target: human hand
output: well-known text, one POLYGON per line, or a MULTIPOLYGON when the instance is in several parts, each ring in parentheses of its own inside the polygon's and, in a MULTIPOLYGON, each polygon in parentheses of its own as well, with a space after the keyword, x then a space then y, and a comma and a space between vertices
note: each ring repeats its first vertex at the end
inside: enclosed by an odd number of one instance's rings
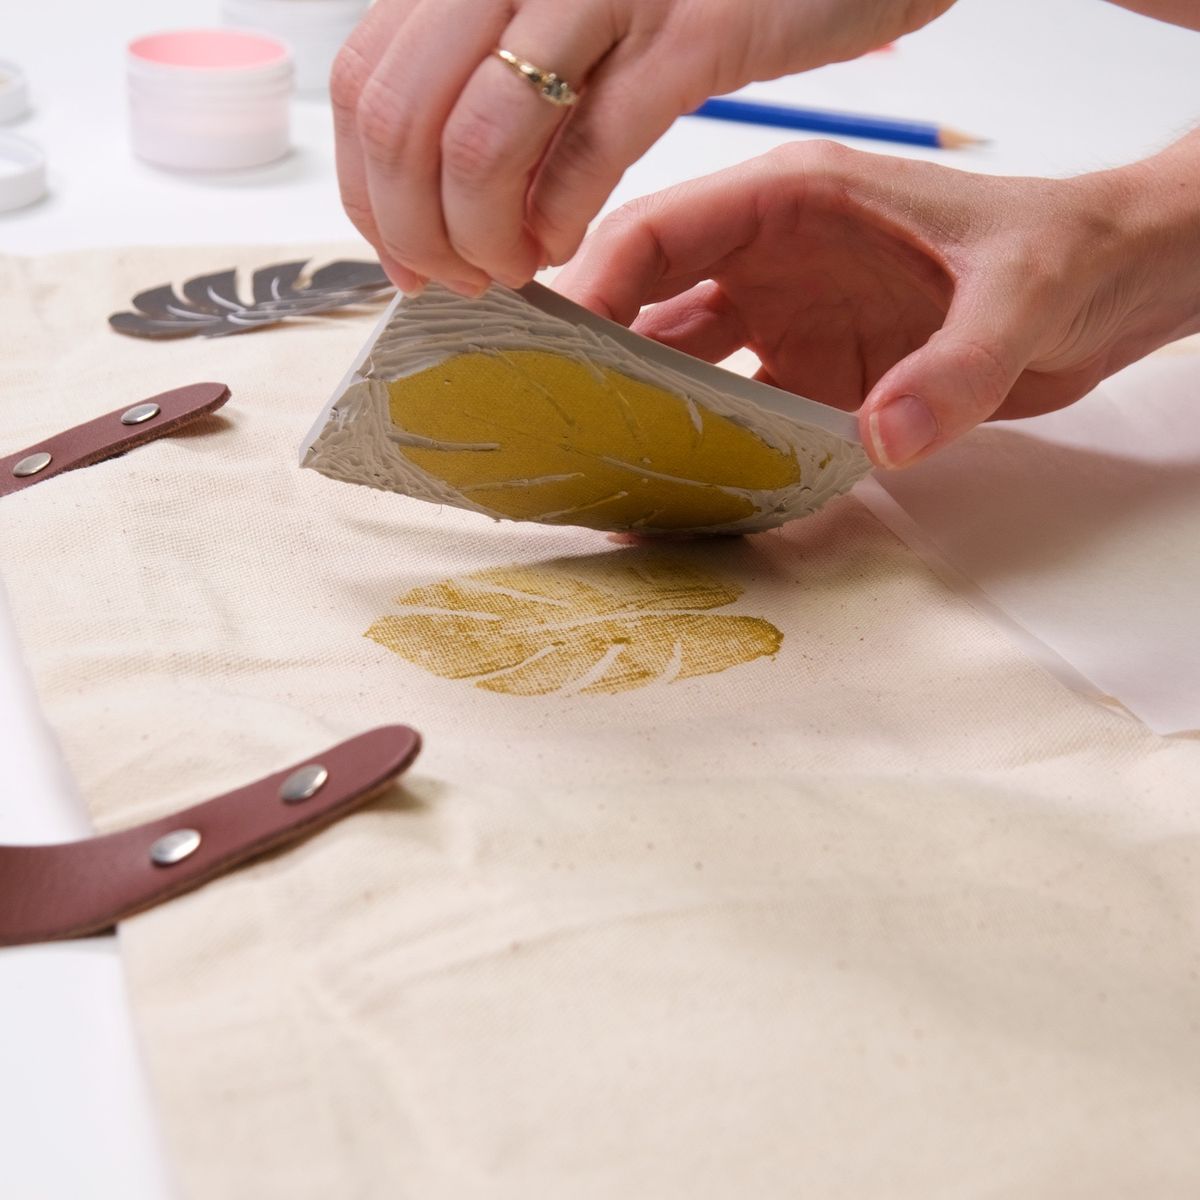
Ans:
POLYGON ((1026 417, 1070 405, 1111 373, 1169 340, 1200 329, 1200 222, 1188 184, 1200 166, 1200 133, 1143 165, 1066 180, 979 176, 916 161, 866 154, 825 142, 797 142, 745 164, 637 201, 607 218, 555 284, 574 300, 662 342, 713 362, 747 346, 762 360, 760 379, 858 414, 863 442, 876 465, 898 468, 920 459, 989 417, 1026 417))
POLYGON ((410 292, 432 277, 465 294, 479 293, 492 278, 519 287, 543 264, 566 262, 621 175, 680 116, 712 96, 761 80, 856 56, 925 23, 952 5, 953 0, 569 0, 378 0, 343 48, 334 67, 332 83, 339 181, 346 210, 400 288, 410 292), (494 55, 501 46, 570 82, 583 93, 578 105, 566 110, 548 103, 494 55))

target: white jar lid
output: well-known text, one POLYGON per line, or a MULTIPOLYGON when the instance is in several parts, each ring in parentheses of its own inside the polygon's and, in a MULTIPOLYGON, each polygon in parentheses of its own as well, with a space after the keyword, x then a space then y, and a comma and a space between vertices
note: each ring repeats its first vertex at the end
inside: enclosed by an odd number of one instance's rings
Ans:
POLYGON ((28 88, 24 74, 16 64, 6 60, 0 60, 0 122, 12 121, 26 114, 29 106, 28 88))
POLYGON ((0 135, 0 211, 8 211, 29 205, 42 198, 46 192, 46 167, 44 154, 38 146, 24 139, 11 135, 0 135))

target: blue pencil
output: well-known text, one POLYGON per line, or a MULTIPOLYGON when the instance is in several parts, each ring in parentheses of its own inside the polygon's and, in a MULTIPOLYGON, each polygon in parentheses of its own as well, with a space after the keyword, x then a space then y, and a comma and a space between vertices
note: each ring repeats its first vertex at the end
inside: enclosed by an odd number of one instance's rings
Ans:
POLYGON ((888 141, 895 143, 943 148, 955 148, 979 143, 984 140, 947 128, 920 122, 779 105, 723 97, 710 99, 690 115, 803 131, 888 141))

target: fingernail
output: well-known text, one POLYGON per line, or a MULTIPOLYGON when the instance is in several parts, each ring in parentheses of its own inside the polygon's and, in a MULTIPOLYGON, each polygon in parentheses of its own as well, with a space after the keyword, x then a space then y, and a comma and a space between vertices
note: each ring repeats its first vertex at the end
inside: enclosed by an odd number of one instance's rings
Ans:
POLYGON ((406 294, 412 289, 421 287, 424 281, 422 277, 401 264, 381 253, 380 262, 392 284, 400 291, 406 294))
POLYGON ((400 288, 404 297, 410 299, 414 299, 420 296, 423 292, 426 285, 426 281, 418 279, 414 284, 409 287, 400 288))
POLYGON ((868 424, 871 439, 877 460, 886 467, 894 468, 905 465, 933 442, 939 433, 938 422, 925 402, 912 394, 893 399, 870 416, 868 424))
POLYGON ((459 295, 471 299, 479 298, 487 290, 488 282, 471 282, 456 280, 448 280, 443 282, 447 288, 459 295))
POLYGON ((405 292, 417 285, 419 281, 417 277, 408 272, 394 268, 390 268, 386 272, 391 282, 398 290, 405 292))

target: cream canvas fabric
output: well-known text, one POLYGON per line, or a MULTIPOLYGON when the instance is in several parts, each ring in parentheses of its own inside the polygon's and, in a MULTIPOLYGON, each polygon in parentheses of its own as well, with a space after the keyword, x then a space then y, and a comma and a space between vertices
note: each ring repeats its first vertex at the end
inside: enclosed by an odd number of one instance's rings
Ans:
POLYGON ((116 337, 103 319, 141 287, 233 263, 259 266, 295 248, 85 254, 3 264, 2 442, 9 447, 164 388, 213 377, 233 388, 223 418, 3 500, 0 570, 48 719, 102 830, 179 808, 381 722, 407 721, 424 732, 427 747, 402 789, 310 841, 127 923, 120 932, 136 1016, 182 1193, 190 1198, 704 1200, 737 1196, 878 1199, 1194 1197, 1200 1189, 1200 801, 1200 740, 1163 737, 1060 686, 946 587, 850 496, 806 520, 748 539, 631 548, 589 531, 518 526, 331 481, 296 467, 296 446, 375 320, 347 315, 224 340, 153 344, 116 337))

